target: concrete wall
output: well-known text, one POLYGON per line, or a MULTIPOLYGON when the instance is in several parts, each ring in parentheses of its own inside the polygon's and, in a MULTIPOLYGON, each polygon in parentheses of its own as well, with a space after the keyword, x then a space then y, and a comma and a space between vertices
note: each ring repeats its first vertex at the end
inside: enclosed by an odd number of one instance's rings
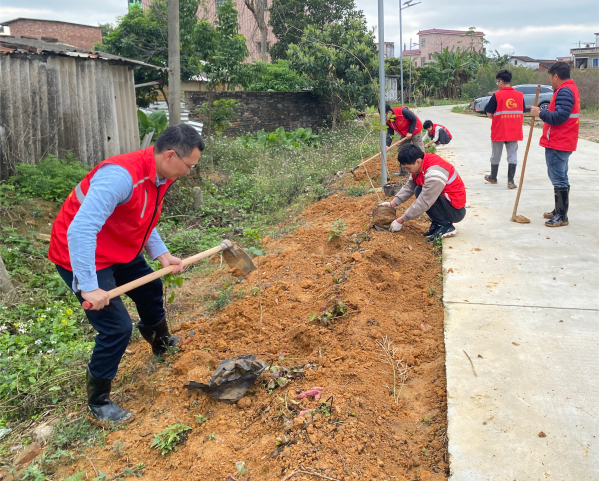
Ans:
POLYGON ((44 37, 57 39, 59 43, 62 43, 85 49, 92 49, 94 43, 101 43, 102 39, 101 28, 96 26, 89 26, 57 21, 51 21, 27 19, 19 19, 9 24, 11 36, 26 36, 45 39, 44 37))
POLYGON ((33 55, 8 54, 0 56, 0 159, 0 179, 4 179, 12 174, 17 163, 37 163, 49 153, 61 157, 71 151, 82 163, 92 166, 111 156, 136 150, 140 146, 135 99, 133 70, 129 66, 113 65, 106 60, 65 57, 54 55, 33 55))
MULTIPOLYGON (((238 100, 237 116, 233 121, 233 125, 226 131, 227 135, 237 135, 264 130, 270 133, 282 125, 287 131, 302 127, 315 127, 323 124, 332 110, 309 92, 245 92, 217 92, 212 94, 215 101, 224 98, 238 100)), ((208 128, 205 118, 197 114, 196 110, 203 103, 208 101, 210 92, 186 91, 185 96, 186 108, 190 110, 189 118, 203 122, 206 132, 208 128)))

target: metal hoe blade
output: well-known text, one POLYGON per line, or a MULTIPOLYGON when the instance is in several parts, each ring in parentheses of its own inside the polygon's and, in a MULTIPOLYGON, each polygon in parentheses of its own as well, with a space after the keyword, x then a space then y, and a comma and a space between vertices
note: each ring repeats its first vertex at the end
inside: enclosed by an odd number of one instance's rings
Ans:
POLYGON ((256 268, 249 256, 239 247, 235 244, 233 244, 222 251, 223 257, 232 270, 234 275, 246 277, 251 272, 256 269, 256 268))

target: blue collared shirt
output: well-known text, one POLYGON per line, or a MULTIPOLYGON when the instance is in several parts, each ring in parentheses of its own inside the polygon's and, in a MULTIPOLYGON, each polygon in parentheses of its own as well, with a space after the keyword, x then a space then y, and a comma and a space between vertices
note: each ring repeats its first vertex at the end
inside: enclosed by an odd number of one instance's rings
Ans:
MULTIPOLYGON (((133 191, 133 181, 131 175, 124 167, 113 164, 104 164, 94 175, 91 180, 89 189, 80 208, 68 229, 67 234, 68 245, 73 273, 73 290, 88 292, 98 288, 95 261, 95 256, 97 235, 110 215, 114 212, 116 207, 125 203, 131 198, 133 191)), ((158 232, 154 228, 147 240, 145 248, 148 255, 153 260, 168 251, 158 232)), ((166 179, 161 179, 156 175, 155 183, 157 187, 166 183, 166 179)))

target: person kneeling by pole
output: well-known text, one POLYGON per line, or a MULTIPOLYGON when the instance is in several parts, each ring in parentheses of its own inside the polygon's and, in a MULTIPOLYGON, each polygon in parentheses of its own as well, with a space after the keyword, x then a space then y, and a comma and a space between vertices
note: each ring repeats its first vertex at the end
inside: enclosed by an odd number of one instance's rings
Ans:
POLYGON ((447 128, 439 124, 434 124, 431 120, 427 120, 423 123, 423 127, 427 132, 423 138, 423 142, 425 142, 429 139, 431 140, 425 144, 424 147, 426 150, 430 145, 435 144, 438 149, 450 143, 452 139, 452 135, 447 128))
POLYGON ((428 231, 423 234, 431 242, 437 239, 457 235, 457 230, 453 224, 462 221, 466 214, 466 193, 464 184, 456 169, 449 163, 436 154, 425 154, 419 147, 410 144, 403 147, 400 151, 398 157, 399 162, 411 175, 406 183, 391 202, 381 203, 394 208, 406 201, 415 195, 417 199, 403 214, 391 224, 391 232, 398 232, 404 223, 417 217, 426 212, 431 220, 431 225, 428 231))

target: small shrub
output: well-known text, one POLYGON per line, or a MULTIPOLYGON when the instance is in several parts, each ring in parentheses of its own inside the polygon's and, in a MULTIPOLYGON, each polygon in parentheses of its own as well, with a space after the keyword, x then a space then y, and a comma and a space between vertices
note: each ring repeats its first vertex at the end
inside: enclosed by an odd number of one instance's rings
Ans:
POLYGON ((139 129, 140 141, 149 133, 153 131, 152 142, 155 142, 158 137, 168 126, 168 119, 165 111, 161 110, 157 110, 148 115, 144 112, 140 110, 137 110, 137 114, 139 129))
POLYGON ((346 229, 346 225, 341 218, 333 222, 330 224, 331 229, 329 232, 329 236, 328 241, 330 242, 333 238, 338 237, 340 237, 345 230, 346 229))
POLYGON ((279 127, 275 132, 269 133, 263 131, 259 131, 255 134, 241 137, 244 147, 249 148, 264 148, 277 146, 291 149, 296 148, 304 148, 320 144, 320 137, 312 132, 312 128, 298 128, 292 132, 285 132, 284 127, 279 127))
POLYGON ((169 426, 166 430, 155 435, 154 439, 151 444, 151 448, 159 450, 163 456, 173 451, 178 451, 178 445, 183 444, 187 439, 188 433, 192 428, 188 426, 179 423, 179 424, 169 426))
POLYGON ((21 163, 16 166, 16 175, 10 178, 10 182, 14 184, 18 193, 28 197, 37 197, 52 201, 64 201, 76 185, 80 182, 90 169, 79 162, 70 152, 63 160, 51 155, 47 156, 37 165, 21 163))

